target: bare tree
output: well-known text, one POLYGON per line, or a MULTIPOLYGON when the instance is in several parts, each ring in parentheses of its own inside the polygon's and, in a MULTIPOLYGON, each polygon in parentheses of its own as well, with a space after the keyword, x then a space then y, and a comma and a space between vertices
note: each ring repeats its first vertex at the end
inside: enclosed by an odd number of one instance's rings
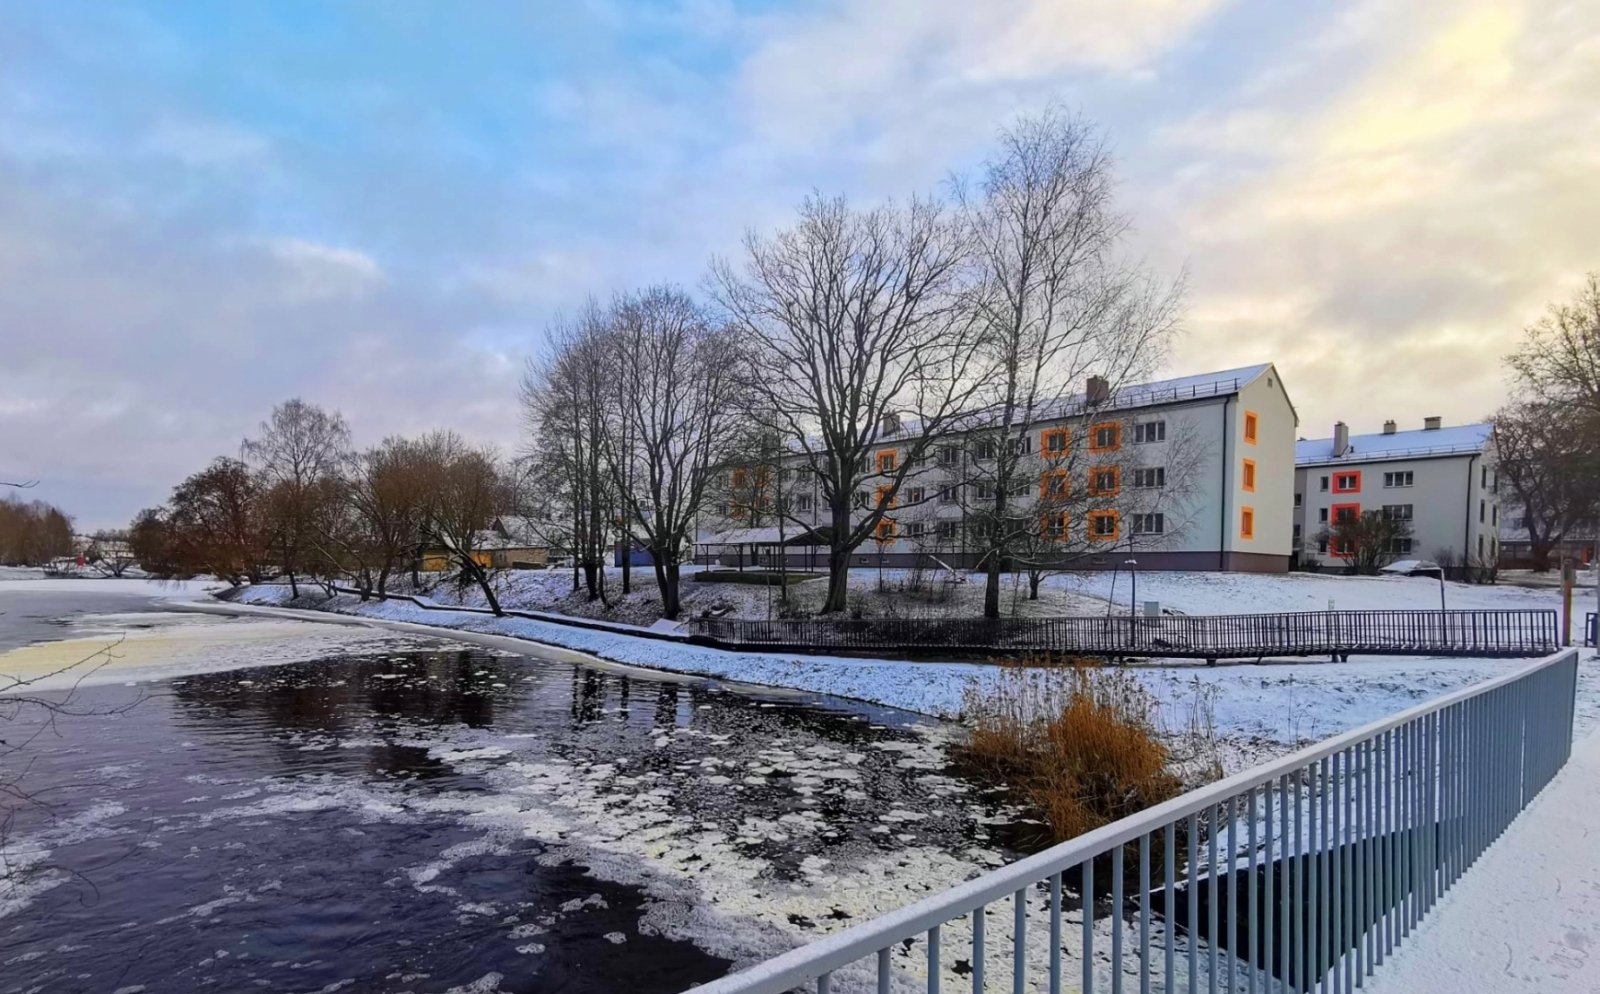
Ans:
POLYGON ((733 335, 712 325, 694 301, 678 289, 657 286, 620 299, 613 309, 606 354, 617 394, 609 412, 604 460, 625 521, 642 535, 650 552, 666 618, 677 619, 681 608, 679 566, 693 539, 693 529, 714 478, 714 469, 732 457, 740 440, 737 411, 741 388, 735 369, 733 335))
POLYGON ((478 544, 503 506, 503 491, 496 454, 491 448, 470 446, 452 432, 432 432, 419 442, 415 467, 425 487, 423 529, 431 544, 444 552, 463 584, 477 584, 491 610, 498 616, 504 613, 490 581, 492 565, 478 544))
POLYGON ((904 207, 891 204, 868 210, 852 209, 844 199, 813 196, 801 203, 797 224, 768 239, 752 232, 746 238, 742 271, 721 260, 713 263, 711 287, 740 340, 744 374, 753 401, 745 416, 766 421, 759 427, 796 444, 796 458, 821 485, 829 546, 829 585, 822 611, 845 610, 850 555, 879 529, 909 471, 951 427, 977 391, 976 329, 961 294, 964 256, 959 229, 936 203, 916 198, 904 207))
POLYGON ((1573 406, 1539 399, 1516 399, 1492 415, 1495 432, 1498 478, 1504 480, 1521 506, 1534 570, 1549 570, 1551 552, 1576 528, 1594 523, 1600 511, 1600 455, 1591 436, 1575 421, 1573 406))
POLYGON ((248 466, 237 460, 221 457, 177 486, 161 517, 165 541, 165 564, 174 574, 189 575, 208 573, 237 586, 244 579, 260 582, 268 546, 260 489, 248 466))
POLYGON ((1583 285, 1569 304, 1551 304, 1546 316, 1528 328, 1518 349, 1505 359, 1523 389, 1553 405, 1573 405, 1589 419, 1600 418, 1600 271, 1588 273, 1583 285))
POLYGON ((1328 548, 1334 556, 1343 558, 1352 572, 1360 574, 1376 574, 1381 567, 1398 558, 1412 534, 1410 519, 1378 510, 1368 510, 1357 513, 1349 512, 1341 514, 1322 531, 1320 538, 1328 540, 1328 548))
POLYGON ((289 578, 292 596, 298 596, 297 573, 302 569, 302 559, 317 542, 316 520, 327 512, 316 502, 333 494, 326 482, 338 474, 348 453, 349 430, 339 412, 329 413, 296 397, 274 407, 268 420, 260 425, 260 437, 244 441, 243 452, 253 461, 260 476, 269 526, 269 539, 278 558, 280 570, 289 578))
POLYGON ((393 435, 376 446, 350 458, 345 472, 347 484, 343 495, 361 522, 371 582, 380 597, 386 596, 389 580, 415 555, 426 509, 426 477, 422 470, 422 454, 418 443, 393 435))
MULTIPOLYGON (((971 299, 979 317, 980 345, 989 374, 981 408, 969 421, 967 466, 984 498, 974 531, 986 570, 985 617, 999 617, 1000 573, 1022 544, 1037 553, 1052 545, 1058 528, 1039 529, 1039 516, 1012 506, 1044 482, 1037 473, 1034 430, 1040 421, 1104 407, 1119 384, 1150 374, 1164 358, 1176 328, 1184 284, 1163 285, 1115 255, 1130 222, 1113 208, 1114 163, 1094 126, 1053 106, 1035 116, 1020 118, 1001 133, 999 153, 987 163, 979 189, 953 184, 980 277, 971 299), (1079 400, 1072 395, 1088 383, 1090 391, 1079 400)), ((1051 479, 1063 487, 1075 456, 1066 445, 1044 457, 1054 462, 1051 479)), ((1067 491, 1088 498, 1095 488, 1080 476, 1067 491)), ((1057 524, 1067 509, 1054 510, 1057 524)), ((1105 459, 1104 472, 1116 472, 1105 459)))
POLYGON ((592 301, 577 322, 558 322, 551 331, 547 353, 537 361, 530 361, 523 383, 522 394, 525 424, 550 468, 562 479, 566 510, 572 521, 571 543, 574 556, 574 590, 579 589, 578 572, 581 568, 589 599, 609 603, 605 580, 605 560, 617 522, 619 499, 607 464, 606 449, 618 399, 607 377, 612 372, 608 353, 611 331, 607 316, 592 301))
POLYGON ((0 500, 0 565, 38 566, 60 557, 69 555, 73 552, 72 518, 60 509, 43 501, 25 501, 7 496, 0 500))
POLYGON ((120 578, 138 562, 129 541, 129 532, 121 530, 100 530, 91 535, 91 542, 85 553, 85 560, 95 570, 105 576, 120 578))

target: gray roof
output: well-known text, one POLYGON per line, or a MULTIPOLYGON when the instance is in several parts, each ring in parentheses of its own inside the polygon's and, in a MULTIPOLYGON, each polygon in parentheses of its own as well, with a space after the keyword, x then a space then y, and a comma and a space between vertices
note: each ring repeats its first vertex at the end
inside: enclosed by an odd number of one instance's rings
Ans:
POLYGON ((1377 433, 1349 436, 1349 449, 1342 457, 1333 456, 1333 438, 1298 441, 1296 445, 1296 466, 1310 466, 1476 454, 1484 451, 1493 435, 1493 424, 1480 423, 1439 429, 1399 431, 1392 434, 1377 433))

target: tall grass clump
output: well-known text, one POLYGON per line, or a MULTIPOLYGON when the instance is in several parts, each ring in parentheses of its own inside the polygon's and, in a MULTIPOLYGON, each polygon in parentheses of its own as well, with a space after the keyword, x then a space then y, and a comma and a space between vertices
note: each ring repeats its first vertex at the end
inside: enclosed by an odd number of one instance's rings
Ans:
MULTIPOLYGON (((1175 756, 1163 740, 1171 740, 1162 727, 1159 702, 1128 669, 1109 668, 1086 659, 1029 658, 1020 662, 1000 662, 994 680, 968 685, 962 711, 970 733, 959 757, 983 774, 1010 785, 1048 826, 1052 842, 1069 839, 1174 797, 1212 774, 1215 763, 1195 764, 1191 755, 1175 756)), ((1183 736, 1193 741, 1192 729, 1183 736)))

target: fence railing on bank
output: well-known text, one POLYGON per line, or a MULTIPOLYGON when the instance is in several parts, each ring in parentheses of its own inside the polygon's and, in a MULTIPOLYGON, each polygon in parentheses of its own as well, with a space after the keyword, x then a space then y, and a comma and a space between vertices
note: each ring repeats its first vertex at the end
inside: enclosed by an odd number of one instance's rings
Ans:
POLYGON ((887 915, 849 928, 696 989, 697 994, 776 994, 801 988, 829 992, 965 989, 982 992, 988 975, 997 989, 1073 989, 1114 992, 1350 992, 1390 956, 1442 896, 1556 774, 1571 755, 1578 654, 1570 650, 1156 806, 887 915))
POLYGON ((902 618, 843 619, 817 618, 763 620, 699 618, 689 622, 694 635, 729 648, 761 646, 814 651, 930 651, 1051 652, 1071 654, 1202 658, 1206 659, 1360 654, 1441 655, 1497 657, 1540 656, 1559 649, 1557 612, 1544 610, 1465 610, 1443 611, 1380 610, 1303 612, 1239 615, 1110 616, 988 619, 902 618))

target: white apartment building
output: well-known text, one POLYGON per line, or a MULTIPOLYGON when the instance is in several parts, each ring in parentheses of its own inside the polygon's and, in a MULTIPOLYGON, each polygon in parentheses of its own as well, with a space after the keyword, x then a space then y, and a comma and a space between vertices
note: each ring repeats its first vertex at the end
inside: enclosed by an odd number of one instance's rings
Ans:
MULTIPOLYGON (((1016 451, 1037 455, 1014 497, 1017 515, 1040 513, 1052 485, 1107 495, 1094 511, 1059 517, 1073 540, 1062 562, 1081 569, 1118 568, 1134 557, 1140 569, 1286 572, 1292 549, 1296 411, 1274 366, 1265 364, 1117 388, 1097 380, 1010 440, 1016 451)), ((947 439, 904 481, 888 526, 858 549, 852 567, 904 567, 932 561, 961 570, 979 566, 983 545, 973 540, 967 492, 979 488, 988 440, 977 433, 947 439)), ((782 472, 787 488, 784 546, 770 520, 758 528, 726 504, 705 516, 697 532, 697 559, 773 566, 781 548, 792 568, 824 566, 827 548, 795 541, 809 527, 824 527, 826 510, 819 487, 795 456, 795 470, 782 472)), ((908 452, 896 442, 908 437, 893 424, 882 426, 870 457, 876 467, 901 465, 908 452)), ((869 490, 861 493, 863 508, 872 497, 869 490)))
POLYGON ((1346 560, 1330 550, 1326 533, 1341 515, 1377 511, 1410 520, 1413 535, 1390 552, 1398 558, 1437 559, 1450 556, 1457 564, 1494 562, 1498 556, 1501 518, 1493 427, 1485 423, 1445 428, 1438 417, 1429 417, 1420 430, 1398 431, 1395 421, 1387 421, 1379 434, 1350 435, 1344 422, 1336 423, 1333 437, 1297 442, 1294 499, 1294 545, 1302 560, 1330 567, 1343 566, 1346 560))

